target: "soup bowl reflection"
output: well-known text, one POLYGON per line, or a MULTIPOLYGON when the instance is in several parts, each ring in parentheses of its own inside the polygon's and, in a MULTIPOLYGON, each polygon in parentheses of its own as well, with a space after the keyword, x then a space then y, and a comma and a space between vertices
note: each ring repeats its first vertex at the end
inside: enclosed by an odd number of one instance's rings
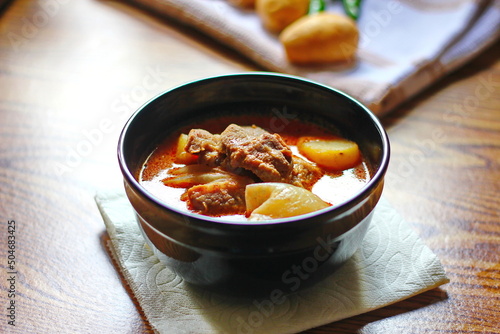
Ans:
POLYGON ((147 242, 161 261, 192 285, 230 294, 264 293, 279 291, 285 294, 311 286, 329 276, 359 248, 371 221, 374 209, 382 193, 385 173, 389 162, 389 143, 385 131, 375 116, 363 105, 351 97, 337 90, 302 78, 272 73, 249 72, 208 78, 188 83, 160 94, 141 107, 127 122, 119 139, 118 158, 124 181, 126 194, 136 213, 139 225, 147 242), (357 142, 365 159, 372 168, 371 178, 360 190, 343 202, 321 210, 295 217, 248 223, 244 222, 223 220, 174 208, 146 190, 139 182, 138 175, 147 157, 162 138, 179 127, 197 119, 230 114, 255 113, 267 113, 276 128, 284 127, 290 117, 306 118, 317 122, 334 124, 344 136, 357 142))

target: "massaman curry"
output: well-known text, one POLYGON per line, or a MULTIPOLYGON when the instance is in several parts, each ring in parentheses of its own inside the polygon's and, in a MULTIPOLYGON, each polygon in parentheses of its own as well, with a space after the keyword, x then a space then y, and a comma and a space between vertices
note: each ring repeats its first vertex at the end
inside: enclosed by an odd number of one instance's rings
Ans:
POLYGON ((233 117, 227 116, 216 120, 201 121, 194 126, 184 128, 164 139, 147 159, 138 177, 143 186, 166 203, 181 210, 233 220, 257 221, 296 216, 331 206, 348 198, 358 191, 370 179, 370 167, 364 159, 356 143, 337 135, 332 135, 332 131, 315 124, 289 118, 280 126, 276 126, 273 118, 262 116, 233 117), (271 131, 274 127, 280 131, 271 131))

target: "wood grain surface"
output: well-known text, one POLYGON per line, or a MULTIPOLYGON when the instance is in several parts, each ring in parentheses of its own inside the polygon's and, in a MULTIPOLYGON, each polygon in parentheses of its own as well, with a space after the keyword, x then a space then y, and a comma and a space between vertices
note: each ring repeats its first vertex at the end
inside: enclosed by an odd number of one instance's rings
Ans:
MULTIPOLYGON (((112 261, 104 245, 107 235, 93 198, 97 188, 122 186, 116 158, 116 142, 122 126, 130 114, 146 100, 167 89, 188 81, 212 75, 261 69, 197 32, 153 16, 120 2, 91 0, 71 1, 54 0, 40 1, 16 0, 0 16, 0 216, 2 220, 0 235, 0 333, 148 333, 152 330, 112 261), (15 224, 15 327, 8 324, 9 289, 8 246, 8 221, 15 224)), ((439 257, 450 279, 450 283, 397 304, 308 331, 319 333, 500 333, 500 80, 499 43, 476 59, 405 104, 383 119, 392 144, 392 157, 384 195, 439 257)))

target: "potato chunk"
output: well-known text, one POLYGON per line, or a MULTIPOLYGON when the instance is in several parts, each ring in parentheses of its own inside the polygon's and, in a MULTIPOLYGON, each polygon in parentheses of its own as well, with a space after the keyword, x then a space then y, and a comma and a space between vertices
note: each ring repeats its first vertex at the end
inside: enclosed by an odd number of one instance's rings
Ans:
POLYGON ((290 217, 308 213, 330 206, 319 197, 306 189, 288 184, 276 182, 267 182, 263 183, 254 183, 246 186, 245 195, 246 209, 249 221, 258 221, 290 217))
POLYGON ((361 154, 358 146, 355 142, 339 137, 318 138, 316 137, 300 137, 297 146, 300 153, 310 160, 323 167, 335 170, 345 170, 356 166, 360 162, 361 154))

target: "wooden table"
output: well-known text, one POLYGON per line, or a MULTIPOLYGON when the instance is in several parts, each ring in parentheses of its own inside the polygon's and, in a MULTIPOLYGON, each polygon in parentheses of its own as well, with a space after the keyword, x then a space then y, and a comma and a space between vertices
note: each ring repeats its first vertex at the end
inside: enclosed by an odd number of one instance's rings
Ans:
MULTIPOLYGON (((19 0, 13 2, 0 17, 0 211, 1 215, 0 262, 0 332, 17 333, 143 333, 151 329, 112 262, 103 242, 107 234, 93 199, 95 190, 104 186, 121 187, 121 180, 115 153, 119 132, 127 117, 147 99, 166 89, 191 80, 213 75, 260 69, 243 58, 195 32, 118 2, 90 0, 70 1, 55 0, 39 1, 19 0), (9 291, 15 289, 15 327, 8 324, 9 291), (15 256, 15 280, 9 281, 8 258, 15 256), (15 236, 15 252, 9 253, 8 235, 15 236)), ((436 84, 383 119, 392 143, 392 161, 387 177, 385 196, 440 258, 451 281, 444 286, 388 307, 308 331, 312 333, 500 333, 500 69, 498 44, 464 67, 436 84)))

